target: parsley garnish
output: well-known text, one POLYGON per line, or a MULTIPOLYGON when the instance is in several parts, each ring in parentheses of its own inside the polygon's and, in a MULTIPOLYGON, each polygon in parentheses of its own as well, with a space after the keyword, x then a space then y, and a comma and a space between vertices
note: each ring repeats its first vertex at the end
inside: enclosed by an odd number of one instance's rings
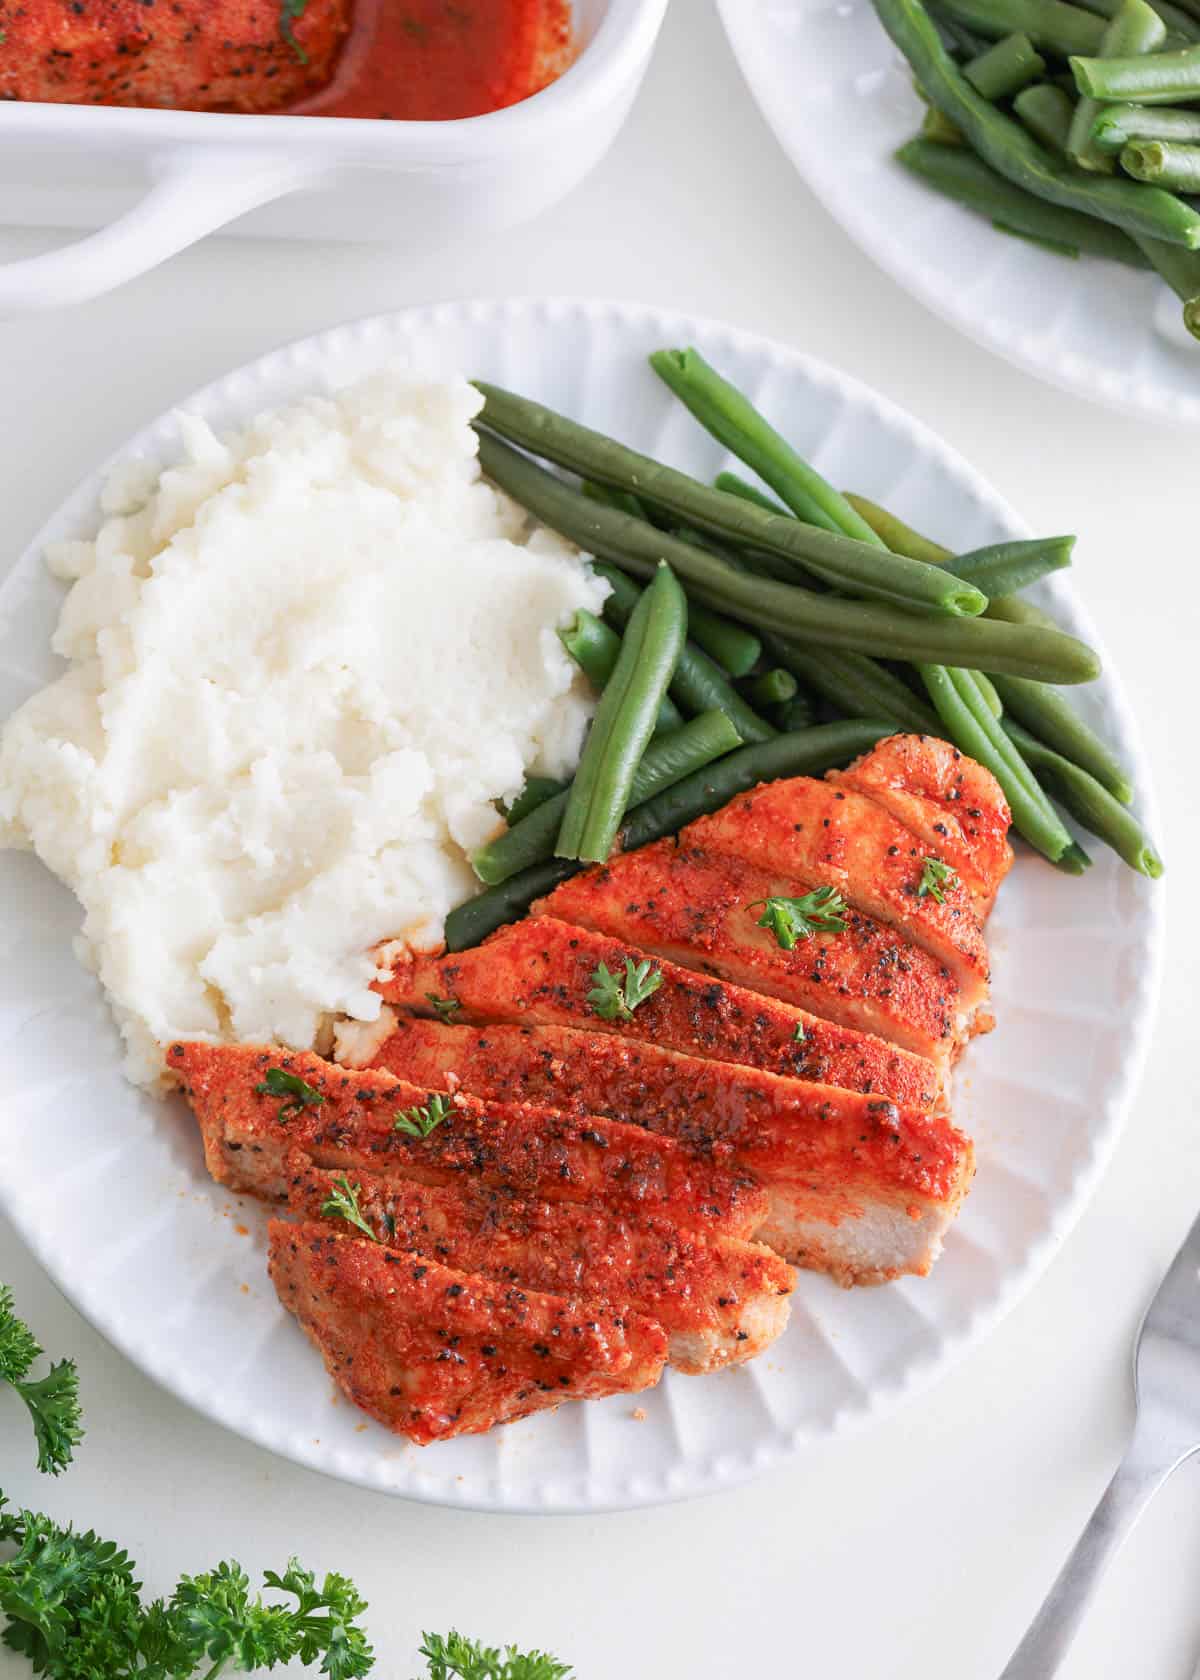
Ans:
POLYGON ((276 1117, 279 1122, 284 1122, 292 1115, 300 1112, 306 1107, 321 1106, 325 1100, 324 1096, 301 1078, 278 1067, 271 1067, 262 1081, 254 1086, 254 1093, 275 1096, 283 1098, 276 1117))
POLYGON ((335 1182, 333 1190, 321 1206, 321 1215, 328 1217, 340 1217, 355 1227, 372 1241, 380 1240, 360 1210, 358 1198, 361 1193, 361 1185, 351 1185, 347 1175, 343 1173, 335 1182))
POLYGON ((440 1020, 448 1023, 461 1008, 460 1000, 454 997, 443 998, 431 992, 424 994, 440 1020))
POLYGON ((592 975, 594 985, 587 995, 587 1000, 595 1014, 602 1019, 628 1021, 632 1020, 634 1011, 662 985, 662 974, 647 960, 636 965, 626 957, 624 981, 612 974, 605 963, 600 963, 592 975))
POLYGON ((293 24, 304 14, 308 0, 280 0, 280 35, 291 48, 297 59, 302 65, 307 65, 309 61, 308 54, 295 36, 293 24))
POLYGON ((792 1037, 793 1043, 802 1043, 806 1041, 807 1035, 804 1026, 802 1022, 798 1022, 795 1027, 792 1037))
POLYGON ((200 1670, 210 1677, 234 1668, 242 1672, 272 1668, 296 1658, 334 1680, 357 1680, 373 1667, 373 1652, 355 1619, 366 1607, 351 1581, 331 1573, 318 1588, 314 1575, 292 1558, 282 1575, 266 1571, 264 1585, 294 1597, 296 1604, 270 1603, 251 1593, 248 1577, 236 1561, 221 1562, 212 1572, 181 1579, 171 1598, 143 1604, 130 1557, 111 1542, 26 1510, 15 1513, 0 1511, 0 1540, 17 1546, 17 1554, 0 1566, 0 1609, 7 1620, 4 1643, 27 1658, 35 1672, 59 1680, 188 1680, 200 1670))
POLYGON ((792 950, 800 940, 809 938, 817 931, 841 932, 845 927, 846 903, 836 889, 827 886, 818 888, 800 897, 775 896, 751 903, 747 908, 751 910, 762 906, 765 912, 756 924, 772 932, 779 946, 786 950, 792 950))
POLYGON ((953 868, 935 857, 928 856, 923 859, 923 868, 917 891, 917 897, 930 896, 938 903, 944 903, 943 886, 955 887, 958 883, 958 874, 953 868))
POLYGON ((28 1370, 44 1352, 26 1325, 14 1315, 12 1296, 9 1287, 0 1285, 0 1380, 6 1383, 23 1399, 33 1422, 38 1451, 37 1466, 40 1471, 56 1475, 72 1462, 72 1449, 82 1438, 76 1365, 69 1359, 53 1364, 42 1379, 29 1379, 28 1370))
POLYGON ((425 1138, 446 1119, 452 1108, 450 1099, 439 1093, 431 1093, 426 1107, 415 1107, 398 1111, 394 1118, 394 1129, 414 1137, 425 1138))
POLYGON ((484 1647, 452 1630, 446 1637, 424 1633, 420 1653, 428 1661, 428 1680, 490 1680, 569 1680, 573 1670, 550 1655, 534 1651, 524 1654, 511 1646, 504 1651, 484 1647))

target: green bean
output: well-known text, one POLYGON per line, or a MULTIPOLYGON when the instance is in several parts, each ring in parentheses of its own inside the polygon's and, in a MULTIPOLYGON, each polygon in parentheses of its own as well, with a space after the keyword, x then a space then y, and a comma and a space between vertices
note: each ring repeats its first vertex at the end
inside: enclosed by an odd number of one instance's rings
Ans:
POLYGON ((1014 100, 1014 110, 1026 127, 1050 152, 1065 155, 1075 103, 1072 97, 1060 87, 1048 82, 1041 82, 1022 90, 1014 100))
POLYGON ((922 139, 938 144, 960 146, 965 144, 965 138, 962 133, 943 113, 933 106, 928 106, 925 111, 919 133, 922 139))
MULTIPOLYGON (((1069 61, 1078 89, 1082 94, 1107 103, 1173 104, 1184 103, 1200 97, 1200 45, 1169 52, 1107 59, 1094 56, 1074 55, 1069 61)), ((1162 236, 1159 229, 1145 228, 1153 236, 1162 236)), ((1194 249, 1194 242, 1183 241, 1194 249)))
MULTIPOLYGON (((585 609, 580 609, 569 624, 557 632, 568 653, 580 667, 598 693, 602 692, 615 669, 621 651, 621 637, 617 632, 585 609)), ((685 719, 668 694, 660 702, 654 726, 655 735, 666 734, 681 727, 685 719)))
POLYGON ((928 185, 1009 231, 1074 252, 1083 252, 1136 267, 1146 267, 1145 260, 1128 237, 1118 229, 1089 215, 1049 202, 1012 183, 967 148, 952 148, 913 138, 895 153, 898 161, 928 185))
MULTIPOLYGON (((700 602, 750 625, 828 646, 904 660, 929 659, 1057 682, 1089 681, 1099 673, 1099 664, 1090 648, 1059 632, 1013 631, 1013 627, 980 618, 949 618, 908 613, 874 603, 843 600, 742 572, 711 554, 692 547, 618 511, 591 502, 554 475, 485 431, 480 436, 479 459, 483 472, 535 516, 588 551, 642 577, 650 576, 664 557, 700 602)), ((720 497, 748 518, 768 520, 770 516, 732 496, 720 497)), ((541 437, 540 447, 566 453, 558 442, 541 437)), ((771 524, 806 529, 791 518, 778 518, 771 524)), ((809 536, 835 541, 830 533, 808 532, 809 536)), ((572 437, 569 451, 578 457, 578 440, 572 437)))
MULTIPOLYGON (((1166 28, 1161 18, 1145 0, 1121 0, 1120 6, 1106 26, 1099 48, 1100 57, 1117 58, 1153 53, 1162 47, 1166 36, 1166 28)), ((1067 154, 1080 168, 1101 172, 1112 172, 1114 165, 1112 158, 1096 146, 1092 138, 1092 127, 1101 107, 1095 100, 1085 97, 1077 103, 1068 137, 1067 154)))
POLYGON ((1082 826, 1105 842, 1131 867, 1150 878, 1159 878, 1163 872, 1163 865, 1137 818, 1088 772, 1046 746, 1018 724, 1006 719, 1003 727, 1024 757, 1064 807, 1082 826))
POLYGON ((851 514, 849 524, 831 500, 838 497, 752 405, 747 398, 711 366, 697 350, 690 348, 654 351, 648 358, 653 369, 707 431, 762 478, 794 514, 807 524, 869 540, 869 531, 851 514))
POLYGON ((948 570, 973 582, 988 595, 1005 596, 1025 588, 1045 575, 1070 566, 1075 539, 1073 535, 1049 538, 995 543, 950 559, 945 563, 948 570))
POLYGON ((788 702, 794 697, 798 689, 798 683, 792 672, 781 667, 776 667, 746 681, 741 692, 750 704, 760 709, 765 709, 788 702))
POLYGON ((474 947, 502 926, 520 919, 535 900, 546 895, 565 879, 578 872, 581 866, 568 860, 550 858, 469 899, 448 914, 444 928, 444 938, 447 951, 453 953, 474 947))
POLYGON ((737 474, 727 470, 719 473, 713 480, 713 487, 723 492, 736 495, 774 514, 786 516, 787 510, 778 502, 737 474))
POLYGON ((685 594, 668 565, 661 562, 630 619, 615 669, 601 695, 566 804, 555 852, 562 857, 602 863, 608 856, 629 801, 635 773, 653 732, 660 702, 666 692, 686 639, 687 609, 685 594))
MULTIPOLYGON (((689 638, 733 677, 741 677, 749 674, 761 659, 761 640, 751 631, 725 616, 689 602, 689 638)), ((732 556, 713 545, 708 537, 687 527, 676 527, 673 533, 678 539, 695 547, 708 547, 728 561, 732 556)))
MULTIPOLYGON (((622 850, 632 850, 672 834, 697 818, 718 809, 737 794, 769 780, 802 775, 818 776, 830 768, 847 764, 894 730, 889 724, 855 718, 776 737, 768 742, 726 753, 707 770, 699 770, 630 811, 619 836, 622 850)), ((499 927, 520 918, 532 903, 581 868, 576 862, 555 858, 532 865, 457 907, 445 920, 445 944, 452 953, 474 946, 499 927)), ((667 741, 653 744, 647 754, 669 745, 667 741)), ((693 729, 702 719, 685 726, 693 729)), ((670 738, 677 745, 680 735, 670 738)))
POLYGON ((812 727, 816 720, 815 708, 807 695, 798 691, 795 696, 779 708, 775 718, 782 733, 792 733, 812 727))
MULTIPOLYGON (((686 522, 745 546, 778 553, 837 588, 935 614, 972 616, 982 609, 983 598, 972 587, 914 563, 884 563, 871 545, 785 516, 775 516, 734 496, 724 494, 525 399, 480 383, 486 401, 480 423, 540 455, 596 480, 632 490, 686 522)), ((596 506, 596 518, 615 516, 615 511, 596 506)))
MULTIPOLYGON (((1165 26, 1164 44, 1170 51, 1200 40, 1200 22, 1186 10, 1168 0, 1149 0, 1150 4, 1165 26)), ((1122 0, 1080 0, 1087 8, 1110 20, 1116 16, 1121 7, 1122 0)))
POLYGON ((1143 237, 1137 240, 1139 247, 1163 280, 1176 294, 1183 303, 1182 317, 1185 328, 1194 337, 1200 339, 1200 254, 1143 237))
MULTIPOLYGON (((704 713, 668 736, 652 739, 634 773, 630 794, 631 808, 647 801, 716 758, 744 744, 735 726, 721 711, 704 713)), ((480 880, 492 885, 499 884, 525 869, 552 856, 568 797, 569 789, 545 803, 472 854, 471 863, 480 880)))
POLYGON ((1200 146, 1187 145, 1152 140, 1131 142, 1119 153, 1122 168, 1136 179, 1169 186, 1176 190, 1195 193, 1200 190, 1200 146))
POLYGON ((996 777, 1011 808, 1015 828, 1035 847, 1054 862, 1071 846, 1071 838, 1006 735, 971 680, 971 673, 928 664, 921 673, 950 740, 960 749, 988 769, 996 777))
POLYGON ((501 806, 501 813, 510 827, 516 824, 546 802, 565 790, 569 783, 553 778, 532 776, 527 778, 521 791, 508 807, 501 806))
POLYGON ((883 507, 858 494, 845 492, 846 499, 864 519, 889 550, 936 565, 943 564, 953 558, 953 551, 921 535, 883 507))
POLYGON ((1085 850, 1077 842, 1073 842, 1056 862, 1054 866, 1065 872, 1079 877, 1091 866, 1092 860, 1085 850))
MULTIPOLYGON (((888 33, 910 63, 928 97, 958 125, 984 161, 1016 185, 1049 202, 1090 215, 1132 233, 1141 233, 1192 249, 1200 248, 1200 217, 1192 207, 1162 190, 1113 178, 1084 176, 1051 155, 1018 123, 980 97, 964 78, 939 41, 920 0, 874 0, 876 10, 888 33)), ((1079 60, 1104 66, 1106 71, 1121 61, 1079 60)), ((1101 19, 1089 18, 1096 26, 1095 47, 1104 26, 1101 19)), ((1025 29, 1037 43, 1038 35, 1025 29)))
POLYGON ((1023 33, 1036 46, 1064 58, 1071 53, 1091 52, 1097 48, 1103 29, 1103 23, 1088 11, 1060 0, 940 0, 940 8, 988 39, 998 39, 1015 32, 1023 33))
POLYGON ((935 6, 929 6, 931 20, 948 50, 964 60, 978 56, 989 44, 983 36, 974 32, 953 16, 939 11, 935 6))
MULTIPOLYGON (((686 642, 672 680, 672 697, 684 711, 694 714, 720 708, 734 722, 743 741, 753 743, 768 740, 776 731, 735 689, 719 666, 698 648, 686 642)), ((611 584, 612 592, 605 602, 603 610, 610 623, 621 630, 629 623, 642 593, 638 585, 616 568, 600 561, 594 569, 611 584)))
POLYGON ((580 487, 582 494, 588 499, 647 521, 650 516, 645 506, 632 494, 587 480, 583 480, 580 487))
POLYGON ((1200 111, 1124 104, 1101 106, 1092 128, 1092 137, 1096 145, 1105 152, 1118 153, 1130 142, 1141 140, 1159 140, 1193 144, 1200 143, 1200 111))
POLYGON ((888 722, 857 718, 821 725, 793 734, 782 734, 765 743, 740 748, 633 811, 621 834, 624 849, 630 850, 676 832, 702 815, 716 811, 740 793, 766 782, 794 776, 819 776, 832 767, 844 765, 870 749, 880 739, 896 731, 888 722))
POLYGON ((1006 36, 964 65, 963 72, 965 77, 986 100, 994 101, 1011 96, 1046 72, 1047 65, 1026 33, 1018 32, 1006 36))
POLYGON ((998 692, 989 678, 982 672, 975 671, 970 673, 972 680, 982 695, 993 717, 1000 718, 1003 714, 1003 705, 998 692))
POLYGON ((917 733, 938 733, 938 720, 902 680, 881 664, 865 656, 768 638, 768 651, 803 682, 847 715, 877 716, 889 719, 895 727, 917 733))

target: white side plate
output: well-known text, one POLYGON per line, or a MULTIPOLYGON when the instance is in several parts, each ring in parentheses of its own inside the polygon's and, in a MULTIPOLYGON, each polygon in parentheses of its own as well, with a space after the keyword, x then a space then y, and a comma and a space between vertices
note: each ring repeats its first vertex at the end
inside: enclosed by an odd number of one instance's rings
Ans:
MULTIPOLYGON (((1108 1154, 1140 1070, 1157 978, 1161 897, 1100 847, 1090 875, 1072 880, 1027 854, 1019 860, 992 920, 997 1031, 970 1050, 959 1084, 958 1120, 978 1143, 978 1179, 932 1278, 851 1293, 803 1275, 788 1334, 754 1365, 707 1378, 668 1376, 653 1393, 573 1406, 480 1437, 419 1449, 392 1437, 335 1396, 316 1354, 277 1303, 265 1273, 263 1214, 211 1184, 183 1101, 159 1104, 134 1092, 120 1076, 118 1042, 96 984, 71 955, 78 907, 31 856, 0 852, 0 1086, 6 1097, 0 1144, 0 1197, 31 1248, 77 1307, 149 1376, 227 1427, 305 1465, 373 1487, 428 1501, 503 1510, 591 1510, 656 1502, 717 1489, 775 1465, 813 1439, 876 1416, 943 1369, 1026 1290, 1079 1212, 1108 1154)), ((693 343, 753 397, 835 483, 854 485, 960 549, 1024 532, 1014 514, 949 447, 870 391, 807 356, 726 327, 625 305, 520 302, 449 305, 370 320, 274 352, 186 401, 220 426, 397 357, 423 371, 465 370, 524 391, 708 478, 724 458, 645 366, 654 347, 693 343)), ((97 516, 98 472, 55 515, 0 590, 0 717, 56 670, 46 647, 61 593, 39 559, 45 541, 91 533, 97 516)), ((1145 783, 1145 768, 1125 702, 1111 677, 1080 698, 1145 783)), ((122 450, 164 463, 176 457, 175 423, 163 416, 122 450)), ((1096 641, 1085 616, 1058 581, 1049 596, 1066 626, 1096 641)))
POLYGON ((1200 423, 1200 347, 1183 330, 1178 302, 1157 277, 1091 258, 1070 260, 995 230, 986 220, 940 196, 893 161, 894 150, 918 130, 923 109, 913 89, 910 71, 883 31, 869 0, 717 0, 726 31, 754 98, 787 155, 824 206, 870 258, 923 304, 964 333, 1038 378, 1128 413, 1200 423))

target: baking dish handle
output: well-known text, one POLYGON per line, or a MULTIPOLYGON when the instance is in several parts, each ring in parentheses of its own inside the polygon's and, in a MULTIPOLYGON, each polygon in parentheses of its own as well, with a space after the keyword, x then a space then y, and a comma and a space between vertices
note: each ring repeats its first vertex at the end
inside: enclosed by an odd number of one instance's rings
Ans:
POLYGON ((108 226, 63 248, 0 265, 0 316, 64 307, 91 299, 151 269, 180 250, 246 212, 312 182, 313 170, 281 157, 252 156, 242 153, 232 156, 176 156, 161 166, 149 191, 135 206, 108 226))

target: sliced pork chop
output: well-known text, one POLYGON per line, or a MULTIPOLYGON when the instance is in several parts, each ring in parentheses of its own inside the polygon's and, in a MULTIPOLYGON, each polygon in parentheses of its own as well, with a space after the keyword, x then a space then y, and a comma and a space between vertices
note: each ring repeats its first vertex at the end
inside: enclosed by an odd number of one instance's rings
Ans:
POLYGON ((551 1103, 568 1113, 622 1116, 701 1151, 714 1161, 752 1173, 767 1190, 771 1209, 757 1236, 795 1264, 828 1271, 842 1282, 877 1282, 907 1272, 927 1273, 973 1175, 973 1147, 946 1119, 879 1098, 793 1080, 738 1065, 714 1063, 654 1046, 565 1028, 512 1026, 460 1027, 402 1017, 374 1064, 432 1089, 465 1089, 487 1100, 551 1103))
POLYGON ((331 1376, 354 1402, 388 1428, 422 1445, 489 1428, 568 1401, 642 1390, 658 1382, 666 1360, 666 1335, 659 1325, 639 1314, 505 1285, 360 1238, 334 1233, 327 1224, 272 1221, 269 1228, 269 1268, 280 1301, 296 1318, 319 1351, 331 1376))
POLYGON ((456 1094, 450 1114, 425 1138, 414 1137, 394 1125, 398 1111, 428 1104, 429 1086, 410 1084, 385 1072, 351 1071, 310 1054, 291 1054, 276 1047, 182 1043, 169 1047, 167 1062, 179 1079, 201 1130, 208 1169, 217 1181, 268 1200, 286 1199, 288 1154, 299 1148, 318 1165, 339 1171, 384 1170, 436 1185, 475 1180, 523 1195, 575 1203, 601 1197, 615 1206, 655 1211, 684 1226, 750 1238, 766 1218, 767 1196, 747 1175, 707 1160, 684 1145, 608 1119, 568 1115, 531 1104, 487 1104, 456 1094), (318 1099, 296 1108, 260 1089, 273 1066, 304 1081, 318 1099))
POLYGON ((827 780, 870 798, 918 837, 928 854, 951 866, 974 898, 981 918, 987 920, 999 888, 1012 865, 1013 854, 1007 838, 1012 815, 1000 786, 989 771, 944 740, 928 736, 898 735, 885 739, 843 771, 830 771, 827 780))
POLYGON ((492 1021, 574 1026, 646 1041, 708 1059, 753 1065, 771 1072, 873 1094, 929 1109, 940 1100, 940 1073, 931 1062, 867 1034, 826 1021, 786 1003, 657 958, 660 986, 632 1013, 605 1020, 591 1000, 601 966, 618 978, 645 959, 644 951, 594 931, 542 915, 499 930, 478 948, 442 958, 412 952, 388 953, 392 972, 378 987, 387 1000, 406 1011, 435 1017, 454 1004, 451 1021, 479 1024, 492 1021))
MULTIPOLYGON (((769 1249, 759 1244, 683 1231, 663 1217, 615 1209, 596 1201, 578 1204, 526 1199, 479 1185, 429 1187, 392 1175, 360 1171, 352 1175, 359 1211, 381 1242, 493 1280, 572 1298, 583 1296, 650 1317, 668 1332, 670 1364, 694 1374, 752 1358, 778 1336, 786 1325, 795 1273, 769 1249)), ((315 1166, 297 1151, 289 1160, 288 1208, 305 1219, 319 1219, 344 1176, 315 1166)))
POLYGON ((680 843, 722 852, 803 884, 805 890, 824 885, 836 889, 853 908, 889 925, 947 967, 956 980, 964 1008, 973 1012, 986 1001, 990 966, 979 916, 972 896, 960 881, 941 884, 942 901, 921 889, 926 853, 922 841, 873 800, 829 782, 800 777, 763 784, 734 798, 719 811, 690 823, 680 834, 680 843))
POLYGON ((617 857, 608 864, 571 877, 533 906, 534 917, 550 916, 612 936, 689 969, 726 978, 748 989, 777 997, 816 1016, 889 1041, 936 1064, 942 1075, 972 1028, 973 1019, 947 966, 882 922, 850 910, 841 933, 817 933, 785 951, 768 929, 758 926, 763 900, 776 895, 797 896, 807 890, 803 881, 761 870, 730 854, 668 839, 617 857))

